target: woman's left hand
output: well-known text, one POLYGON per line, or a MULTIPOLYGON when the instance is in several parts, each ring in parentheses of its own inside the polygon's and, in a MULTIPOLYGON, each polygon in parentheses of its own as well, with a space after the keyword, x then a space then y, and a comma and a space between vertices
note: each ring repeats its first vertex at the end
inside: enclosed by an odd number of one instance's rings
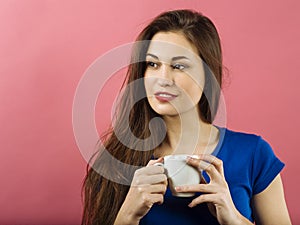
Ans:
MULTIPOLYGON (((205 170, 210 178, 210 183, 202 183, 194 185, 176 187, 176 192, 201 192, 202 194, 198 197, 194 199, 189 205, 189 207, 194 207, 199 204, 204 203, 208 203, 209 208, 211 212, 217 219, 220 224, 228 224, 232 225, 237 224, 244 224, 245 219, 238 211, 234 205, 231 196, 228 185, 225 179, 222 160, 219 159, 211 155, 204 154, 200 155, 198 159, 189 157, 186 162, 200 171, 205 170)), ((249 220, 248 222, 251 224, 249 220)))

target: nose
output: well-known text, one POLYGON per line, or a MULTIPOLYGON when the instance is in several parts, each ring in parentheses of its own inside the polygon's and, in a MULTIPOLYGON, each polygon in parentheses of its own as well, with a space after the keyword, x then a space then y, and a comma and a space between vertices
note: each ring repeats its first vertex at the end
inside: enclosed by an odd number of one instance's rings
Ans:
POLYGON ((170 70, 170 66, 165 64, 163 64, 160 69, 159 75, 158 84, 163 87, 168 86, 172 86, 174 83, 173 77, 172 76, 172 72, 170 70))

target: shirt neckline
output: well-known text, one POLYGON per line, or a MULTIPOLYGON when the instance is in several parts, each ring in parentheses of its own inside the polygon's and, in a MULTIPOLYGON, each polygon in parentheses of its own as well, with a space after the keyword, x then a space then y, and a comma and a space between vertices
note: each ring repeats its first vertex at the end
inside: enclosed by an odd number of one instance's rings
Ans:
POLYGON ((222 148, 224 141, 226 132, 226 128, 217 126, 216 125, 212 125, 215 126, 219 131, 219 140, 217 145, 213 152, 212 151, 211 155, 215 156, 219 156, 218 155, 222 148))

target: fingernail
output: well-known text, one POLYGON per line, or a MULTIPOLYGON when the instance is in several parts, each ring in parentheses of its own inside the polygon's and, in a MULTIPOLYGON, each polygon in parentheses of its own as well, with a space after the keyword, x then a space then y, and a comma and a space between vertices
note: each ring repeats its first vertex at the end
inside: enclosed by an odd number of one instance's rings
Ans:
POLYGON ((186 160, 189 161, 194 159, 190 156, 187 156, 186 160))
POLYGON ((191 202, 188 206, 188 207, 192 208, 194 206, 191 202))
POLYGON ((180 187, 175 187, 176 192, 177 191, 181 191, 183 189, 180 187))

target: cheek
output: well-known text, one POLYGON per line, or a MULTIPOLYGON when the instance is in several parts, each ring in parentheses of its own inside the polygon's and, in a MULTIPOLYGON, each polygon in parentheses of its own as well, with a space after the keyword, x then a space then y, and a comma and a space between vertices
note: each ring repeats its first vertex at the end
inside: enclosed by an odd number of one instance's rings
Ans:
POLYGON ((203 91, 199 86, 195 85, 194 87, 190 89, 190 96, 194 103, 197 104, 199 103, 197 102, 199 102, 202 95, 203 91))
POLYGON ((195 103, 198 103, 201 97, 203 92, 204 82, 201 82, 200 79, 197 81, 196 81, 190 77, 184 77, 186 78, 177 81, 177 83, 179 87, 185 94, 189 98, 195 103))
POLYGON ((153 88, 155 83, 155 79, 152 77, 145 76, 144 79, 144 84, 147 96, 150 95, 154 94, 153 93, 153 88))

